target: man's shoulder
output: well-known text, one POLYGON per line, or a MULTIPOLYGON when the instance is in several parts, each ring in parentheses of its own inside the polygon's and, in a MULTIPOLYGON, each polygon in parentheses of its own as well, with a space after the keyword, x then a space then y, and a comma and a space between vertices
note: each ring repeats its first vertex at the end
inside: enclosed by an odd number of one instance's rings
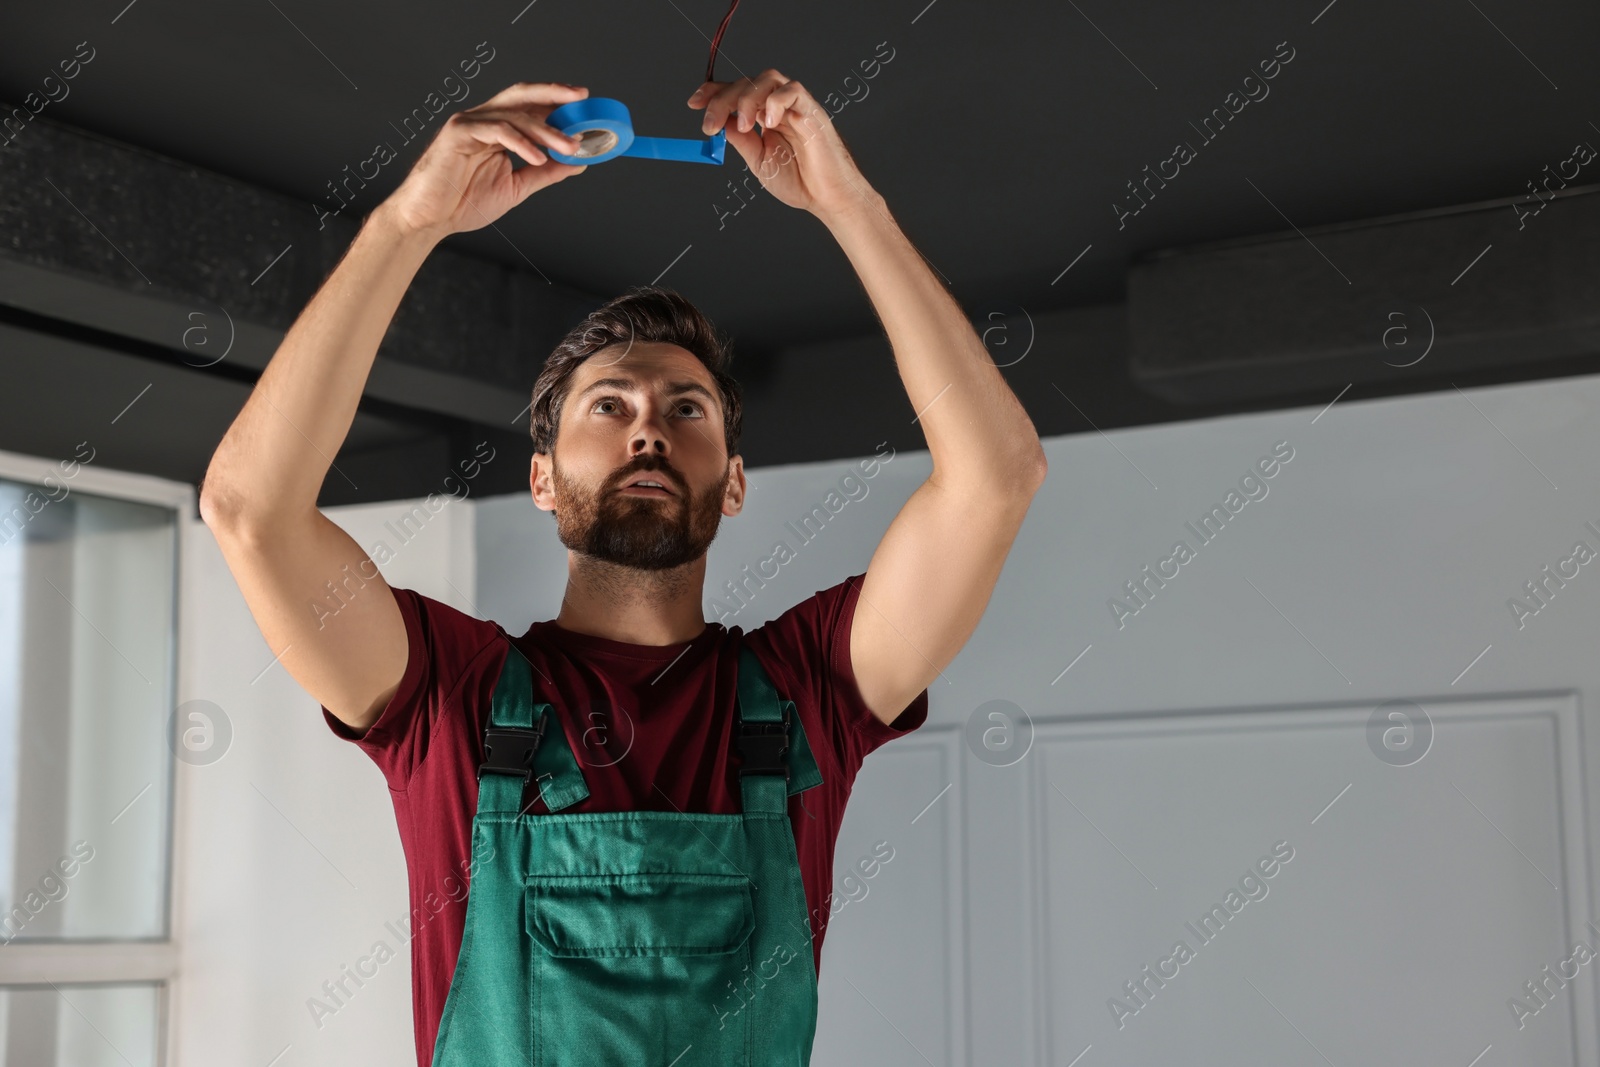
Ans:
MULTIPOLYGON (((810 646, 825 654, 833 651, 827 645, 848 618, 858 597, 863 574, 853 574, 794 603, 775 616, 752 627, 745 636, 754 646, 770 648, 793 648, 810 646)), ((754 606, 753 602, 743 610, 754 606)))
POLYGON ((482 657, 494 646, 508 643, 508 635, 497 622, 480 618, 446 601, 421 592, 413 588, 395 586, 393 592, 409 631, 430 660, 446 674, 452 674, 482 657))
POLYGON ((486 639, 506 633, 495 620, 481 619, 445 600, 431 596, 411 587, 391 586, 397 602, 405 599, 409 600, 419 619, 425 622, 432 630, 444 633, 459 633, 480 635, 486 639))
MULTIPOLYGON (((768 635, 800 625, 811 625, 821 622, 835 621, 841 611, 851 606, 858 595, 864 572, 847 576, 833 585, 817 590, 764 621, 755 623, 746 632, 747 637, 759 634, 768 635)), ((719 620, 726 624, 741 617, 750 618, 759 603, 753 599, 731 612, 724 613, 719 620)), ((736 634, 742 630, 739 625, 730 625, 729 629, 736 634)))
MULTIPOLYGON (((849 576, 794 603, 776 615, 744 632, 737 626, 730 627, 730 634, 750 647, 771 675, 791 678, 809 688, 815 684, 814 679, 828 676, 837 658, 848 653, 840 638, 847 628, 863 575, 849 576)), ((743 609, 749 611, 754 605, 753 601, 743 609)))

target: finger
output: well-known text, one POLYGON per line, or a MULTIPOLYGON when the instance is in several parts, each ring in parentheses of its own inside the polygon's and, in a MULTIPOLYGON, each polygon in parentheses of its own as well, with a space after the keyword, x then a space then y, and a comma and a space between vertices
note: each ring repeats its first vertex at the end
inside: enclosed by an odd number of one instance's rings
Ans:
POLYGON ((704 83, 693 92, 686 102, 687 106, 697 109, 704 107, 714 94, 729 83, 710 81, 704 83))
POLYGON ((706 98, 705 112, 702 122, 702 132, 710 136, 723 128, 729 115, 733 111, 739 97, 747 86, 751 84, 751 79, 742 78, 734 82, 726 83, 706 98))
POLYGON ((832 129, 832 120, 828 113, 798 81, 791 81, 776 91, 768 98, 766 109, 772 113, 763 123, 767 128, 779 128, 796 150, 800 150, 819 134, 832 129))
POLYGON ((552 82, 523 82, 513 84, 469 111, 514 106, 562 104, 586 98, 588 94, 588 88, 552 82))
POLYGON ((761 112, 761 122, 764 127, 770 128, 781 124, 786 111, 792 111, 801 116, 809 116, 817 105, 800 82, 791 80, 775 89, 767 98, 761 112))
POLYGON ((735 108, 738 119, 738 129, 747 131, 753 129, 761 113, 765 102, 775 89, 788 81, 782 74, 773 69, 769 69, 761 74, 739 94, 735 108))
POLYGON ((581 141, 559 131, 522 110, 508 109, 497 109, 481 113, 482 118, 503 120, 513 124, 533 141, 567 155, 573 155, 581 149, 581 141))
POLYGON ((476 144, 500 147, 511 151, 533 166, 543 165, 549 157, 524 133, 513 124, 504 120, 472 117, 457 115, 450 119, 468 140, 476 144))

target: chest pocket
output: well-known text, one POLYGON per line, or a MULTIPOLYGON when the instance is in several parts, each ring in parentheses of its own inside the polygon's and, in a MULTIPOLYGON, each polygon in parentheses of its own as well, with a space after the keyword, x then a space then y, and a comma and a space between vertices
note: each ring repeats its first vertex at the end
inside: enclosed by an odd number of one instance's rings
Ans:
POLYGON ((527 931, 550 956, 576 958, 721 955, 734 952, 750 938, 755 920, 750 881, 739 874, 640 873, 620 875, 528 876, 526 894, 527 931))
POLYGON ((532 1067, 615 1067, 619 1064, 667 1064, 693 1048, 694 1063, 728 1067, 751 1064, 750 1019, 735 991, 750 986, 755 918, 751 881, 742 875, 677 873, 633 873, 601 875, 527 876, 525 892, 525 926, 533 942, 528 1007, 535 1028, 532 1067))

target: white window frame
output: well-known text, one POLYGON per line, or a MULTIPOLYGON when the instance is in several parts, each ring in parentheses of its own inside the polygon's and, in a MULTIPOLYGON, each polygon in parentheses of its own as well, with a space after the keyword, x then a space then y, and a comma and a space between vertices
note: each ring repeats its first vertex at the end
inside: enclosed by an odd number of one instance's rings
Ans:
MULTIPOLYGON (((0 947, 0 986, 56 984, 157 983, 156 1066, 170 1065, 176 1042, 176 1013, 179 960, 178 939, 185 852, 183 811, 188 790, 188 763, 170 759, 166 939, 84 940, 51 944, 13 943, 0 947)), ((197 490, 187 483, 80 463, 69 488, 101 496, 172 508, 176 513, 176 566, 173 698, 177 707, 189 698, 192 671, 184 650, 190 647, 184 608, 190 568, 190 541, 198 519, 197 490)), ((40 485, 48 474, 64 480, 56 460, 0 450, 0 477, 40 485)))

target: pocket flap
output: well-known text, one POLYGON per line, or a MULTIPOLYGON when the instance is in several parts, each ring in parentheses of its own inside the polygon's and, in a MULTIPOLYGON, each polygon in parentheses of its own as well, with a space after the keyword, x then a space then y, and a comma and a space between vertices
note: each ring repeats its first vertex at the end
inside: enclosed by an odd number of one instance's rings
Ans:
POLYGON ((723 954, 739 948, 753 932, 754 916, 751 884, 745 876, 720 874, 643 873, 622 875, 530 876, 526 883, 526 923, 529 934, 551 955, 569 957, 680 956, 723 954))

